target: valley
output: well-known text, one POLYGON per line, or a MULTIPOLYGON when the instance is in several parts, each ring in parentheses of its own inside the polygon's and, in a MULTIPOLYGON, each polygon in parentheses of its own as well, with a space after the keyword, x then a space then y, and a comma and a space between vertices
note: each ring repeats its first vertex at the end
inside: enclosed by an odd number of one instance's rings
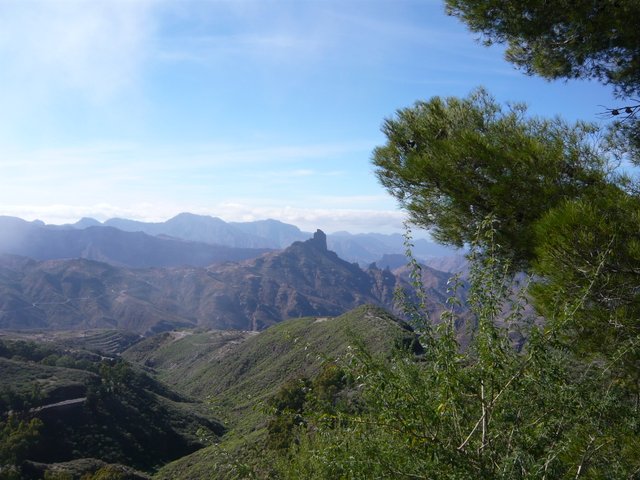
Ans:
MULTIPOLYGON (((199 241, 166 237, 166 229, 124 221, 106 223, 132 229, 144 227, 148 233, 123 231, 84 219, 79 225, 54 228, 5 218, 0 249, 0 408, 11 421, 4 426, 21 433, 25 447, 14 452, 15 463, 25 477, 97 478, 110 469, 130 478, 231 478, 252 449, 263 449, 273 436, 268 404, 291 382, 319 377, 327 366, 346 360, 353 345, 364 345, 376 354, 390 353, 399 346, 421 349, 412 329, 400 319, 404 314, 394 297, 400 288, 415 302, 415 295, 405 257, 391 249, 366 267, 344 260, 329 248, 328 236, 321 231, 278 250, 270 242, 247 242, 245 247, 206 244, 195 227, 184 229, 199 241), (185 247, 185 253, 173 257, 166 245, 185 247), (200 255, 212 247, 220 257, 200 255)), ((449 274, 423 265, 420 273, 428 296, 427 310, 437 319, 446 306, 449 274)), ((267 222, 243 227, 248 236, 278 229, 279 239, 293 238, 292 227, 267 222)), ((265 468, 252 460, 252 468, 265 468)))
POLYGON ((372 354, 391 353, 398 345, 419 345, 410 327, 378 307, 364 306, 337 317, 307 317, 281 322, 261 332, 203 329, 170 331, 131 341, 117 330, 70 332, 60 331, 49 337, 31 333, 0 334, 0 373, 3 379, 0 395, 0 407, 22 412, 18 418, 33 418, 38 424, 38 434, 27 441, 21 470, 30 478, 39 478, 47 471, 75 478, 117 467, 131 478, 226 478, 236 475, 235 462, 244 460, 253 448, 263 449, 269 437, 268 403, 284 386, 301 378, 315 378, 329 365, 347 360, 351 348, 357 344, 367 345, 372 354))

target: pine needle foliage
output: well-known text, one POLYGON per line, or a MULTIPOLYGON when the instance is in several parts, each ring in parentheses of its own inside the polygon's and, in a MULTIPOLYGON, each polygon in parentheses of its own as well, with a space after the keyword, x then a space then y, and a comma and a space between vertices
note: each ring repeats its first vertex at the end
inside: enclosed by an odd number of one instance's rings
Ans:
POLYGON ((604 189, 597 198, 576 200, 551 210, 536 227, 537 251, 536 270, 544 279, 533 287, 538 306, 545 316, 553 316, 566 297, 580 299, 564 333, 572 337, 578 350, 584 355, 591 356, 597 354, 623 365, 627 375, 639 377, 638 361, 640 354, 640 297, 638 289, 640 282, 640 198, 625 193, 618 189, 604 189))
POLYGON ((511 259, 517 269, 527 268, 533 256, 532 227, 547 211, 569 199, 575 199, 595 191, 605 184, 607 158, 594 144, 595 126, 581 122, 571 125, 558 118, 544 119, 529 116, 523 104, 501 106, 486 90, 479 88, 466 98, 436 97, 397 111, 395 117, 385 120, 382 129, 388 142, 374 150, 373 159, 378 179, 397 200, 415 225, 429 229, 436 240, 442 243, 459 247, 472 242, 483 220, 490 214, 499 220, 500 229, 496 231, 496 252, 511 259))
POLYGON ((445 0, 447 13, 461 19, 471 31, 480 34, 486 44, 497 43, 506 44, 505 58, 528 74, 541 76, 548 79, 570 79, 575 78, 592 79, 614 86, 618 96, 636 95, 640 90, 640 31, 637 27, 637 19, 640 14, 640 4, 635 0, 555 0, 551 2, 543 0, 445 0))

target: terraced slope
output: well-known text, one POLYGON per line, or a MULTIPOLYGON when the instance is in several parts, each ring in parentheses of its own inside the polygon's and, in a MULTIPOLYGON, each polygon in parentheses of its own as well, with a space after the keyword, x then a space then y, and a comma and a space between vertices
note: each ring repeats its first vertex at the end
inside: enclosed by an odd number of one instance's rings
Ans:
POLYGON ((232 331, 208 331, 167 332, 144 340, 134 345, 123 353, 124 359, 148 368, 160 379, 178 391, 197 398, 214 397, 216 406, 233 418, 241 418, 252 406, 269 397, 288 379, 303 376, 314 376, 324 359, 342 356, 354 342, 361 341, 374 351, 389 350, 399 342, 410 342, 414 336, 408 326, 379 307, 363 306, 338 317, 309 317, 285 321, 259 333, 232 331))

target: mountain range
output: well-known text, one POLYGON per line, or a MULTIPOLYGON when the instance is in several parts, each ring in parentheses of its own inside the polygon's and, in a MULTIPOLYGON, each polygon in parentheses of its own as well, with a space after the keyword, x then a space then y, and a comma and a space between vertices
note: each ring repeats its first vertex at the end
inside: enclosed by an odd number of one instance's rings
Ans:
MULTIPOLYGON (((305 233, 293 226, 272 220, 231 224, 213 218, 184 214, 164 223, 152 224, 113 219, 103 224, 89 218, 72 225, 57 226, 0 216, 0 379, 0 415, 19 403, 45 425, 20 468, 27 478, 43 478, 45 470, 74 478, 111 471, 128 472, 126 478, 145 479, 163 465, 153 478, 224 478, 252 448, 261 449, 269 430, 264 407, 285 387, 303 376, 320 377, 328 359, 349 355, 352 343, 367 345, 374 352, 390 353, 397 344, 422 353, 419 339, 402 319, 403 310, 396 302, 398 288, 406 291, 408 301, 415 304, 415 271, 408 267, 401 236, 305 233), (361 260, 348 262, 329 248, 332 242, 361 260), (35 377, 48 388, 33 390, 35 377)), ((427 303, 425 311, 435 322, 448 304, 450 274, 422 265, 421 272, 427 303)), ((465 284, 457 293, 461 302, 457 326, 472 325, 465 307, 465 284)))
MULTIPOLYGON (((67 330, 90 328, 117 328, 145 334, 178 328, 198 326, 221 329, 260 330, 288 318, 307 316, 335 316, 363 304, 380 305, 394 312, 394 292, 397 286, 409 288, 408 282, 388 269, 381 269, 374 265, 366 269, 343 260, 327 248, 326 236, 318 230, 310 240, 294 243, 284 250, 265 253, 258 257, 238 262, 228 262, 202 267, 182 267, 133 269, 80 258, 42 261, 10 255, 0 256, 0 329, 44 329, 67 330)), ((430 278, 428 282, 432 300, 429 309, 436 313, 443 308, 449 274, 426 268, 422 273, 430 278)))

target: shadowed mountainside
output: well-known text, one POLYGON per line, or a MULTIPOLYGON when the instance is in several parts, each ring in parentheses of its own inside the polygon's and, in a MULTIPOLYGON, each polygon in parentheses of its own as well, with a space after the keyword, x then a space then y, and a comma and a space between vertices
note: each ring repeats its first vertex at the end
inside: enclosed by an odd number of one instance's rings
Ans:
MULTIPOLYGON (((327 248, 325 235, 319 230, 313 238, 304 242, 296 242, 284 251, 268 253, 252 260, 214 265, 207 268, 128 269, 82 259, 38 261, 12 256, 0 256, 0 329, 58 329, 117 328, 145 334, 178 328, 199 326, 222 329, 261 330, 284 319, 308 316, 336 316, 362 304, 374 304, 393 310, 395 288, 408 285, 388 269, 371 268, 363 271, 358 265, 342 260, 327 248)), ((446 282, 440 278, 430 284, 429 300, 429 309, 436 314, 443 309, 441 299, 445 298, 446 282)), ((426 270, 425 275, 446 275, 426 270)))
POLYGON ((0 217, 0 253, 23 256, 41 260, 81 258, 103 262, 119 266, 126 266, 135 268, 180 266, 184 265, 203 266, 226 261, 238 261, 259 256, 269 250, 263 249, 235 248, 204 243, 190 242, 174 238, 160 238, 140 232, 126 232, 112 227, 96 226, 80 229, 53 227, 46 226, 40 222, 29 222, 13 217, 0 217))
MULTIPOLYGON (((41 423, 38 436, 25 445, 27 457, 31 462, 31 474, 21 478, 43 478, 43 471, 48 464, 83 459, 96 459, 110 463, 121 463, 150 472, 159 465, 188 454, 204 446, 197 433, 202 430, 215 437, 224 434, 224 428, 210 413, 204 404, 187 398, 116 357, 108 357, 48 339, 35 342, 14 339, 3 335, 0 339, 0 419, 4 419, 9 411, 18 412, 21 418, 37 417, 41 423)), ((0 478, 19 478, 5 476, 0 473, 0 478)))

